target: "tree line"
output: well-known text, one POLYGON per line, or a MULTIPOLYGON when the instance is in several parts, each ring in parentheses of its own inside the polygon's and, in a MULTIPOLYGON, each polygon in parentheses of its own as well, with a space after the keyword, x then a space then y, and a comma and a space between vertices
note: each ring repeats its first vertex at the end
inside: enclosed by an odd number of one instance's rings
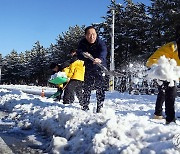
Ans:
MULTIPOLYGON (((115 11, 115 25, 114 29, 115 33, 115 48, 114 52, 115 62, 115 69, 121 71, 122 69, 126 70, 129 64, 134 62, 146 64, 145 63, 147 59, 158 47, 167 42, 172 41, 176 39, 175 30, 176 26, 180 24, 180 0, 151 0, 151 6, 146 6, 145 4, 141 3, 134 4, 134 3, 128 0, 124 0, 123 4, 116 3, 116 0, 111 0, 111 4, 108 6, 108 10, 101 23, 92 24, 97 30, 99 36, 105 41, 108 48, 108 55, 107 59, 109 64, 110 55, 111 39, 112 15, 111 10, 114 9, 115 11)), ((4 57, 1 56, 1 83, 24 84, 29 84, 31 83, 41 85, 46 85, 51 73, 49 66, 51 62, 63 63, 67 58, 68 53, 72 48, 76 49, 80 40, 84 37, 84 33, 85 25, 76 25, 74 26, 70 26, 68 30, 57 36, 55 44, 50 44, 49 48, 44 48, 39 41, 35 43, 30 51, 26 51, 19 53, 14 50, 9 54, 4 57)))

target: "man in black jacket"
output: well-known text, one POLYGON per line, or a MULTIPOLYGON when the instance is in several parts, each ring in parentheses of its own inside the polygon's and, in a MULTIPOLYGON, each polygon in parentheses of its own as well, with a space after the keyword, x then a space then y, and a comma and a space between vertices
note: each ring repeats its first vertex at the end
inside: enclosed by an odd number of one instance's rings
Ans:
POLYGON ((97 105, 97 113, 99 112, 103 105, 103 102, 105 98, 104 78, 101 70, 96 64, 100 63, 106 66, 107 47, 106 47, 105 43, 101 39, 97 37, 97 34, 95 28, 92 26, 90 26, 85 29, 85 38, 80 41, 78 47, 77 54, 79 59, 83 60, 85 65, 85 72, 84 91, 84 98, 83 110, 89 110, 89 108, 88 106, 90 102, 91 91, 94 90, 96 90, 97 105), (83 56, 83 52, 91 54, 95 59, 93 62, 83 56))

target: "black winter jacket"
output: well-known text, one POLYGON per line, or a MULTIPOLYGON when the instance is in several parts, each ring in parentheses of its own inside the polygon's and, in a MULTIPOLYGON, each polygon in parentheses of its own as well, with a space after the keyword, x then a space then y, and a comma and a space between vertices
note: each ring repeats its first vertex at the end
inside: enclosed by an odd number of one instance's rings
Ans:
POLYGON ((79 59, 84 61, 86 71, 91 71, 91 72, 95 71, 96 72, 100 70, 100 69, 97 65, 93 64, 94 63, 90 60, 86 58, 84 58, 83 54, 82 56, 82 52, 87 52, 91 54, 94 58, 98 58, 101 59, 103 65, 106 66, 107 47, 106 46, 104 42, 105 41, 103 41, 99 38, 98 37, 96 41, 94 42, 96 43, 91 44, 85 39, 86 38, 82 39, 79 43, 77 52, 78 58, 79 59))

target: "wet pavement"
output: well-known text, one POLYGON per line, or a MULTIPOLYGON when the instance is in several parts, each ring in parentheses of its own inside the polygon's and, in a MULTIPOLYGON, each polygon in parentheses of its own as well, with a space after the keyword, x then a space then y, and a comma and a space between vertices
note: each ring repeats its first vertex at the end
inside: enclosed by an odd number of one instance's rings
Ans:
POLYGON ((17 129, 16 131, 16 124, 13 122, 6 121, 6 117, 8 113, 3 111, 0 108, 0 154, 40 154, 44 153, 43 150, 44 148, 45 150, 47 143, 48 145, 48 137, 39 132, 38 132, 34 130, 23 130, 17 129), (31 138, 32 136, 36 138, 32 140, 31 138))

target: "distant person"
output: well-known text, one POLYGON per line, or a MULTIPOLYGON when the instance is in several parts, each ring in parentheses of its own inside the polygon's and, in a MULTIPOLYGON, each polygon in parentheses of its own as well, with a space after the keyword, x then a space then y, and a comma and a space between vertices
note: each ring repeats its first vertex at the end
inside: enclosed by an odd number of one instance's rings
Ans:
POLYGON ((101 108, 103 107, 103 103, 105 98, 105 88, 104 83, 105 85, 104 77, 102 76, 102 72, 101 70, 96 64, 100 63, 106 66, 107 47, 106 47, 105 43, 101 39, 97 37, 97 34, 95 28, 92 26, 88 26, 85 30, 85 38, 82 39, 79 43, 77 52, 78 58, 84 61, 85 69, 85 77, 84 86, 83 106, 82 110, 87 111, 85 110, 89 110, 89 106, 91 93, 92 90, 96 90, 97 105, 97 109, 96 111, 97 113, 100 112, 101 108), (91 54, 95 59, 94 62, 84 57, 82 53, 84 52, 91 54))
MULTIPOLYGON (((66 76, 69 72, 69 67, 70 63, 60 64, 54 63, 54 62, 50 64, 50 68, 53 72, 54 73, 58 73, 60 71, 61 72, 65 72, 66 74, 66 76)), ((60 101, 61 99, 61 98, 63 91, 63 84, 58 84, 56 85, 57 89, 57 92, 61 93, 56 97, 55 101, 60 101)))
MULTIPOLYGON (((163 81, 163 83, 162 85, 158 87, 158 92, 159 90, 157 97, 156 104, 155 108, 154 119, 163 119, 162 110, 163 103, 165 100, 165 108, 166 120, 166 124, 168 124, 176 121, 175 114, 175 109, 174 105, 177 92, 176 86, 170 87, 168 81, 163 81)), ((177 63, 178 66, 180 66, 180 26, 178 26, 176 30, 176 34, 177 38, 176 41, 171 42, 164 45, 155 51, 155 52, 148 60, 146 65, 150 68, 153 64, 157 63, 158 59, 162 56, 165 55, 166 58, 174 59, 177 63)))

